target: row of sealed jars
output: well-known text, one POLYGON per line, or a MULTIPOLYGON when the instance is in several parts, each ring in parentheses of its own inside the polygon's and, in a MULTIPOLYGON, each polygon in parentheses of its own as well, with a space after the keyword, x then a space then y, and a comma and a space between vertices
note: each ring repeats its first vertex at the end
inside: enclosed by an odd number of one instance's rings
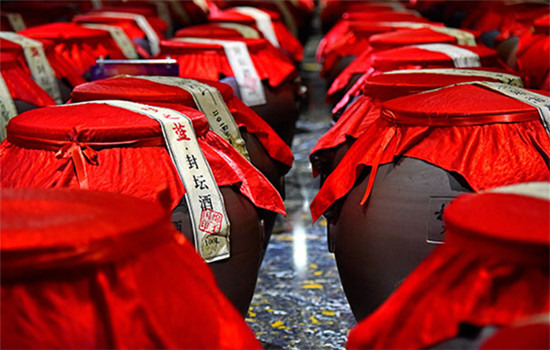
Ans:
MULTIPOLYGON (((104 7, 73 17, 73 23, 42 24, 16 33, 1 32, 2 57, 11 64, 2 65, 2 105, 12 107, 3 120, 4 141, 0 146, 0 186, 4 189, 36 188, 41 189, 60 188, 81 189, 128 195, 160 204, 171 214, 173 224, 195 248, 213 274, 217 286, 241 316, 246 314, 255 286, 258 272, 277 214, 284 214, 284 176, 292 166, 293 156, 289 148, 298 114, 297 105, 303 91, 296 66, 302 55, 301 44, 280 24, 278 15, 242 6, 211 15, 212 23, 180 30, 174 40, 164 40, 162 22, 133 2, 123 6, 104 7), (114 64, 116 77, 89 82, 98 58, 133 59, 151 57, 177 63, 176 76, 122 75, 148 69, 149 62, 139 61, 114 64), (271 31, 282 45, 272 42, 271 31), (220 28, 234 31, 219 35, 220 28), (271 29, 266 29, 266 15, 271 29)), ((144 329, 143 334, 151 335, 130 344, 118 339, 117 331, 107 329, 113 339, 100 339, 99 332, 95 344, 75 334, 73 347, 163 347, 250 348, 258 345, 235 332, 235 345, 225 338, 217 345, 217 329, 213 326, 212 340, 187 346, 144 329)), ((34 339, 28 339, 30 346, 42 346, 34 339)), ((186 301, 200 306, 200 299, 186 301)), ((193 311, 181 317, 194 317, 193 311)), ((23 336, 19 331, 11 339, 23 336)))
POLYGON ((356 318, 360 321, 376 310, 426 256, 445 239, 446 231, 442 218, 449 202, 459 194, 486 190, 495 187, 532 181, 549 181, 550 172, 547 160, 550 153, 548 122, 550 99, 547 91, 528 90, 522 87, 529 79, 509 66, 499 57, 498 52, 479 43, 481 32, 444 27, 443 23, 429 21, 418 13, 397 6, 368 9, 359 3, 356 10, 347 12, 321 41, 317 57, 323 65, 322 75, 331 82, 326 101, 335 104, 333 116, 336 122, 319 141, 310 154, 314 175, 321 175, 321 189, 311 204, 312 217, 316 221, 322 214, 327 218, 329 249, 334 252, 345 293, 356 318))
MULTIPOLYGON (((504 331, 505 344, 519 348, 542 344, 547 347, 548 317, 538 315, 548 313, 548 255, 548 201, 550 197, 550 131, 548 127, 550 99, 547 91, 525 89, 542 87, 524 70, 518 71, 501 52, 481 44, 486 30, 448 28, 435 17, 426 18, 397 2, 379 3, 326 1, 325 8, 339 11, 323 11, 327 25, 331 16, 341 16, 322 39, 316 55, 322 66, 321 74, 329 83, 327 102, 332 105, 334 124, 315 146, 310 155, 314 176, 321 176, 321 188, 311 204, 313 221, 324 215, 327 221, 329 251, 334 252, 345 294, 359 325, 350 332, 347 349, 428 348, 477 348, 495 331, 521 322, 537 324, 531 343, 513 329, 504 331), (491 194, 474 195, 502 186, 531 182, 545 181, 529 189, 545 200, 515 195, 491 194), (524 299, 536 300, 535 304, 522 303, 524 299)), ((531 52, 544 56, 545 39, 535 31, 530 42, 531 52)), ((531 65, 540 82, 549 74, 545 64, 531 65)), ((504 346, 498 336, 484 348, 504 346)))

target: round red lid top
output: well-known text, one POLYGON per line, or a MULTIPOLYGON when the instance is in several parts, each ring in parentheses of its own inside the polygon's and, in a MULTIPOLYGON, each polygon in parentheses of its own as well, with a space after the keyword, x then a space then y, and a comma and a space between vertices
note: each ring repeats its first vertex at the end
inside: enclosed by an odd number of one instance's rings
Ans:
MULTIPOLYGON (((117 77, 95 81, 79 85, 74 89, 71 95, 73 102, 79 102, 95 100, 105 100, 118 99, 142 103, 155 102, 177 104, 189 106, 194 106, 194 101, 192 95, 183 89, 178 87, 129 76, 127 77, 117 77)), ((226 101, 233 97, 233 89, 228 85, 220 82, 207 80, 196 80, 218 89, 226 101)))
MULTIPOLYGON (((179 52, 213 51, 219 52, 224 55, 225 55, 222 44, 210 43, 202 43, 190 42, 174 39, 172 40, 162 40, 160 43, 161 50, 164 49, 168 49, 172 52, 178 53, 179 52)), ((257 39, 241 38, 230 38, 231 41, 239 41, 243 42, 247 45, 248 49, 260 49, 265 48, 268 44, 268 40, 261 38, 257 39)), ((211 40, 217 40, 216 38, 211 40)))
POLYGON ((60 22, 58 23, 54 23, 28 28, 17 33, 32 38, 41 39, 64 40, 79 39, 77 40, 95 39, 102 38, 110 40, 110 35, 107 31, 89 28, 75 23, 65 23, 60 22))
POLYGON ((80 264, 105 263, 127 258, 149 247, 144 243, 167 242, 173 234, 167 212, 157 203, 119 194, 94 191, 79 191, 64 189, 3 189, 0 194, 2 205, 0 209, 2 224, 1 246, 2 264, 2 272, 13 276, 23 272, 58 267, 72 268, 80 264))
POLYGON ((519 194, 487 192, 480 194, 472 194, 464 195, 451 202, 444 210, 444 220, 446 229, 450 235, 458 235, 472 239, 490 240, 496 243, 514 244, 519 250, 522 245, 539 245, 546 249, 547 255, 550 242, 550 197, 545 199, 519 194))
MULTIPOLYGON (((209 24, 198 25, 186 27, 179 30, 175 33, 175 37, 193 37, 216 38, 222 38, 226 39, 239 38, 244 37, 238 30, 211 23, 209 24)), ((252 28, 249 28, 253 31, 256 31, 252 28)))
POLYGON ((538 18, 534 21, 534 27, 536 32, 541 33, 549 34, 550 32, 550 14, 545 15, 538 18))
MULTIPOLYGON (((371 58, 373 68, 385 69, 389 67, 396 67, 393 69, 406 65, 418 65, 423 66, 434 65, 454 67, 453 61, 451 57, 443 53, 439 52, 431 51, 413 46, 405 46, 372 53, 371 58)), ((486 59, 497 61, 497 51, 484 46, 468 46, 450 45, 473 52, 478 56, 482 62, 486 59)))
POLYGON ((475 84, 464 84, 397 98, 384 102, 382 106, 382 116, 400 123, 402 122, 423 125, 435 125, 440 124, 449 125, 476 125, 494 122, 536 120, 540 117, 536 108, 513 98, 506 96, 487 87, 475 84))
MULTIPOLYGON (((215 14, 212 14, 209 18, 210 21, 217 22, 224 21, 222 22, 227 22, 246 23, 255 24, 255 19, 250 16, 240 12, 236 9, 226 9, 228 10, 223 10, 215 14)), ((261 9, 261 11, 268 15, 272 21, 280 21, 280 17, 278 13, 269 10, 261 9)))
POLYGON ((434 43, 447 43, 452 44, 457 42, 457 39, 453 36, 435 31, 429 28, 420 28, 416 29, 402 29, 394 31, 372 35, 369 39, 369 43, 373 48, 380 49, 386 49, 399 46, 434 43))
MULTIPOLYGON (((104 104, 98 101, 87 103, 57 106, 32 110, 21 114, 11 119, 7 127, 8 139, 24 138, 29 139, 39 139, 67 141, 68 135, 75 134, 79 142, 116 142, 140 140, 150 138, 162 137, 161 127, 157 121, 142 114, 125 109, 104 104)), ((209 128, 207 120, 203 113, 192 108, 171 104, 169 108, 175 109, 191 119, 197 136, 205 135, 209 128)), ((161 103, 154 106, 163 107, 161 103)))
MULTIPOLYGON (((436 71, 445 71, 445 74, 437 73, 430 73, 430 69, 422 70, 409 70, 388 72, 371 76, 365 81, 365 85, 363 90, 363 94, 370 97, 385 100, 391 99, 420 92, 460 83, 478 81, 501 82, 496 77, 492 78, 490 73, 499 73, 510 74, 498 68, 487 68, 468 68, 462 69, 456 68, 442 69, 436 71), (488 76, 473 75, 466 75, 467 71, 474 71, 485 72, 488 76)), ((521 82, 520 78, 515 76, 509 78, 516 77, 518 82, 521 82)))
POLYGON ((412 21, 419 20, 427 21, 417 14, 412 12, 381 11, 369 12, 354 12, 350 11, 343 14, 341 18, 353 21, 412 21))

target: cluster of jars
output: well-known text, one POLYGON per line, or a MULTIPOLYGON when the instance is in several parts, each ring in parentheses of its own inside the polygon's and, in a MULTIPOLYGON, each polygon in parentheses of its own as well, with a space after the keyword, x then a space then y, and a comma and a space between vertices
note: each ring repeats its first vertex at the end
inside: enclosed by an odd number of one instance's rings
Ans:
MULTIPOLYGON (((550 173, 550 94, 549 90, 550 44, 550 5, 546 2, 466 1, 369 2, 325 0, 321 15, 324 33, 316 54, 329 88, 325 101, 331 105, 334 124, 309 153, 314 175, 320 177, 320 189, 310 206, 313 219, 326 217, 329 250, 334 252, 344 291, 359 325, 350 333, 348 348, 475 348, 495 330, 550 311, 548 278, 550 173), (511 185, 513 194, 491 193, 492 189, 511 185), (517 185, 533 182, 537 185, 517 185)), ((543 316, 542 331, 531 337, 519 334, 508 346, 527 349, 536 339, 548 348, 549 320, 543 316)))
POLYGON ((294 162, 290 147, 304 90, 297 69, 304 53, 301 41, 305 41, 314 3, 307 1, 98 1, 2 1, 0 105, 2 113, 0 156, 2 199, 2 346, 8 348, 220 348, 249 349, 262 347, 243 319, 253 295, 259 268, 277 215, 284 214, 284 177, 294 162))

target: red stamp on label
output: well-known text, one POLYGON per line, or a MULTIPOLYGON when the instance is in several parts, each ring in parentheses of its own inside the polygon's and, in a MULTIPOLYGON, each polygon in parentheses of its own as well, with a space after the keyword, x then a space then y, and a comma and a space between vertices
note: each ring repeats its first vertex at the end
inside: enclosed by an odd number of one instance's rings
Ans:
POLYGON ((217 234, 220 232, 223 218, 223 214, 209 209, 204 209, 201 214, 199 225, 200 230, 210 234, 217 234))

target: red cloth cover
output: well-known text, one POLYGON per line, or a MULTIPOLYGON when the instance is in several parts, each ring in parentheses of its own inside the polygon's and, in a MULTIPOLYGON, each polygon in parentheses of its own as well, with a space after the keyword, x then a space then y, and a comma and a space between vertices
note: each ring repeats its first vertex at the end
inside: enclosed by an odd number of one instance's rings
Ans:
MULTIPOLYGON (((318 155, 327 150, 337 147, 350 139, 357 140, 373 121, 379 117, 380 113, 381 102, 391 99, 459 83, 475 81, 482 81, 499 82, 491 78, 477 76, 449 75, 430 73, 408 73, 386 74, 377 74, 366 79, 363 94, 346 109, 335 124, 321 137, 311 152, 310 157, 313 167, 313 175, 317 177, 319 169, 317 162, 318 155)), ((500 71, 495 69, 488 69, 492 71, 500 71)))
POLYGON ((397 157, 405 156, 422 160, 451 172, 455 172, 462 176, 474 191, 517 183, 550 180, 550 173, 547 161, 550 157, 550 139, 541 122, 536 108, 478 85, 462 85, 398 98, 384 103, 380 117, 370 124, 363 134, 348 151, 338 166, 330 175, 310 205, 314 221, 337 200, 344 197, 352 188, 364 168, 390 163, 397 157))
POLYGON ((97 348, 238 349, 261 349, 261 346, 235 309, 218 288, 210 270, 188 241, 173 228, 167 212, 157 204, 131 197, 102 192, 89 191, 30 189, 20 190, 3 189, 1 213, 2 226, 1 253, 2 282, 1 286, 2 318, 1 333, 1 348, 97 348))
MULTIPOLYGON (((266 10, 261 10, 264 12, 270 16, 270 17, 274 32, 281 47, 289 56, 293 61, 300 62, 303 58, 303 48, 301 44, 286 27, 282 22, 278 13, 266 10)), ((213 22, 232 22, 250 26, 258 30, 254 18, 240 13, 232 9, 227 9, 211 15, 208 19, 213 22)))
MULTIPOLYGON (((85 81, 66 59, 56 53, 54 42, 51 40, 43 40, 37 40, 42 43, 46 57, 55 74, 57 79, 61 79, 65 78, 73 87, 77 85, 85 82, 85 81)), ((8 40, 0 39, 0 50, 3 52, 10 52, 18 55, 23 66, 27 68, 23 48, 19 45, 8 40)), ((30 75, 30 70, 27 69, 27 70, 30 75)))
MULTIPOLYGON (((117 99, 149 104, 155 104, 156 102, 176 104, 197 108, 191 94, 182 89, 141 79, 137 79, 130 77, 122 77, 96 81, 84 84, 75 88, 72 93, 72 102, 81 102, 85 101, 117 99)), ((293 157, 291 150, 266 122, 251 109, 234 96, 232 88, 226 84, 215 81, 205 80, 198 80, 219 90, 232 115, 240 128, 244 128, 250 133, 255 135, 262 144, 270 157, 284 164, 288 167, 292 167, 293 157)))
MULTIPOLYGON (((323 63, 323 68, 321 72, 323 76, 334 67, 337 62, 344 57, 349 56, 358 56, 370 48, 368 40, 372 35, 402 29, 400 28, 386 24, 392 21, 386 21, 382 18, 366 22, 360 21, 341 20, 323 37, 317 49, 317 60, 323 63)), ((420 17, 412 17, 406 22, 430 23, 429 21, 420 17)), ((434 22, 433 25, 438 25, 434 22)))
POLYGON ((535 22, 535 31, 526 33, 519 38, 518 49, 516 53, 516 61, 519 72, 525 75, 526 85, 529 87, 550 90, 549 80, 550 70, 550 15, 544 15, 535 22))
MULTIPOLYGON (((236 38, 243 38, 242 34, 237 30, 225 27, 219 26, 215 24, 209 23, 210 24, 197 25, 183 28, 177 31, 174 36, 177 37, 192 37, 213 38, 228 39, 230 40, 236 38)), ((259 32, 259 38, 261 35, 259 32)))
POLYGON ((33 39, 39 40, 46 39, 54 42, 55 55, 66 62, 69 62, 73 68, 80 76, 84 76, 91 66, 95 64, 98 57, 121 57, 122 53, 107 31, 88 28, 82 26, 74 23, 53 23, 36 27, 26 29, 17 33, 33 39))
MULTIPOLYGON (((181 77, 196 79, 218 80, 222 77, 232 77, 234 74, 225 55, 223 47, 217 44, 211 44, 193 43, 177 41, 161 41, 160 47, 161 47, 160 57, 165 57, 170 56, 178 61, 181 77)), ((239 39, 235 38, 234 40, 242 41, 246 43, 253 63, 261 80, 267 80, 270 86, 277 87, 285 81, 295 78, 298 73, 296 68, 290 60, 279 50, 272 45, 265 39, 239 39)))
MULTIPOLYGON (((69 105, 40 109, 24 113, 12 119, 7 127, 8 140, 0 145, 0 163, 3 171, 0 175, 0 187, 7 188, 38 187, 43 188, 62 187, 79 188, 84 173, 87 177, 90 189, 127 194, 154 201, 159 199, 159 195, 165 188, 169 189, 171 209, 176 207, 184 194, 185 190, 164 143, 159 122, 140 114, 116 107, 99 104, 69 105), (73 154, 75 145, 79 153, 83 169, 79 168, 73 154)), ((209 129, 207 121, 202 113, 194 109, 174 104, 158 106, 175 109, 192 118, 195 131, 202 151, 206 157, 218 186, 235 186, 257 207, 284 214, 284 206, 280 196, 267 179, 230 145, 209 129)))
POLYGON ((39 107, 51 105, 56 105, 56 103, 31 77, 27 67, 21 62, 22 58, 18 54, 3 52, 0 52, 0 71, 12 98, 21 100, 39 107))
POLYGON ((347 345, 347 349, 414 349, 427 348, 443 341, 456 337, 461 323, 467 323, 479 326, 506 326, 527 316, 550 311, 549 286, 549 252, 550 202, 542 199, 512 194, 486 193, 463 195, 447 206, 444 212, 444 222, 446 229, 446 244, 440 246, 416 269, 381 307, 351 331, 347 345))
MULTIPOLYGON (((369 46, 376 50, 384 50, 402 46, 436 43, 457 44, 457 39, 453 36, 435 31, 429 28, 419 28, 417 29, 404 29, 396 30, 391 32, 372 35, 368 40, 369 46)), ((464 30, 464 31, 474 35, 477 39, 480 33, 472 33, 474 32, 464 30)))
MULTIPOLYGON (((454 62, 450 57, 442 53, 426 50, 412 46, 404 46, 383 51, 365 52, 359 56, 334 80, 327 93, 327 101, 332 101, 333 95, 344 88, 355 74, 364 74, 360 80, 350 89, 346 93, 344 97, 338 104, 334 111, 341 109, 352 97, 358 95, 364 85, 364 80, 375 73, 380 72, 403 69, 438 68, 454 68, 454 62)), ((473 52, 479 56, 482 67, 495 67, 504 68, 505 64, 498 58, 498 54, 495 50, 482 46, 466 46, 454 45, 473 52)))

